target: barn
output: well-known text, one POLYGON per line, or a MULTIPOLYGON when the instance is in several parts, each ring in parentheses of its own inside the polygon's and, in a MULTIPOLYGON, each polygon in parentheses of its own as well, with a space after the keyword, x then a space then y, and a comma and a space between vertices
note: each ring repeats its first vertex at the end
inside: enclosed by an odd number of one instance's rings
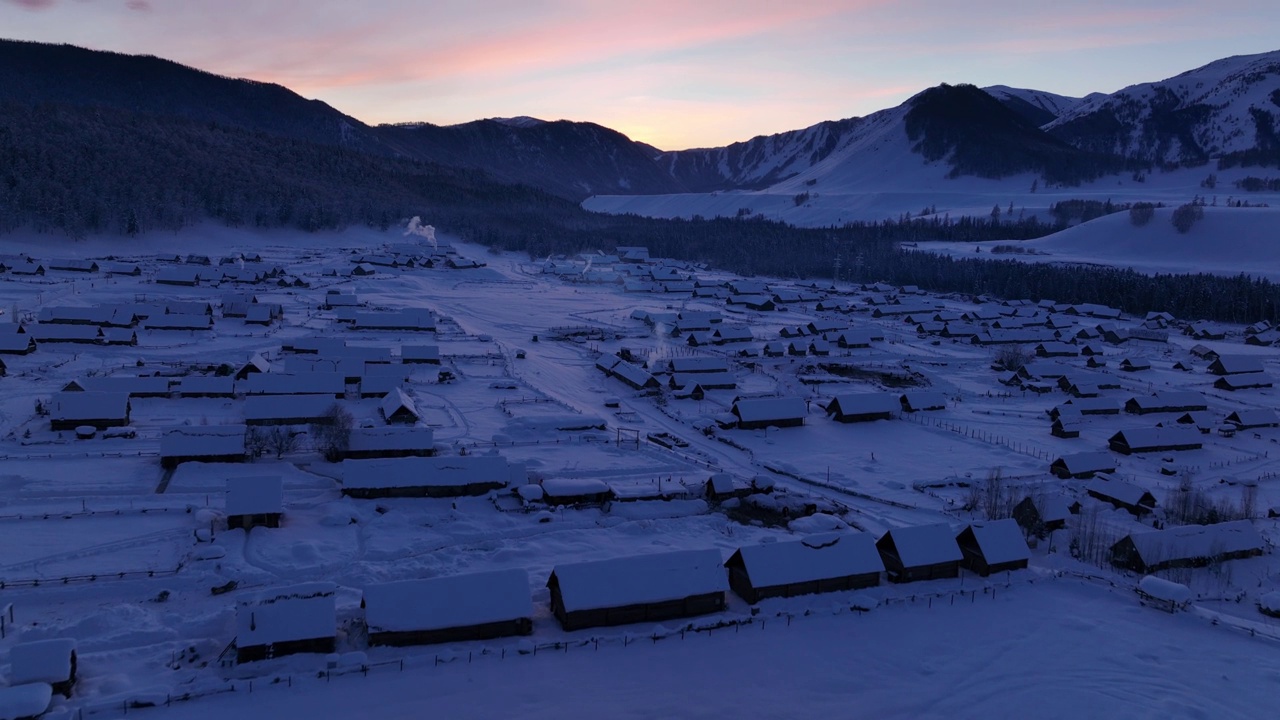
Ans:
POLYGON ((1117 542, 1110 548, 1110 561, 1115 566, 1145 574, 1172 568, 1205 566, 1213 562, 1251 557, 1263 554, 1267 544, 1249 520, 1240 520, 1210 525, 1190 525, 1130 534, 1117 542))
POLYGON ((533 609, 528 572, 520 568, 370 585, 365 587, 361 604, 364 609, 370 646, 401 646, 489 639, 532 634, 533 609))
POLYGON ((54 692, 69 698, 77 679, 77 656, 75 639, 58 638, 16 643, 9 648, 10 673, 9 680, 12 686, 34 683, 48 683, 54 692))
POLYGON ((1060 478, 1088 479, 1100 472, 1108 473, 1116 471, 1116 463, 1110 454, 1105 452, 1087 452, 1061 456, 1050 464, 1050 472, 1060 478))
POLYGON ((1234 411, 1225 418, 1225 422, 1234 425, 1240 430, 1280 426, 1280 417, 1273 408, 1259 408, 1234 411))
POLYGON ((770 426, 779 427, 791 427, 802 426, 807 412, 805 401, 800 398, 771 398, 735 399, 732 408, 732 414, 738 418, 737 426, 741 429, 762 429, 770 426))
POLYGON ((938 524, 896 528, 887 532, 877 541, 876 545, 885 566, 887 578, 892 582, 899 583, 957 577, 963 556, 950 527, 942 523, 938 524))
POLYGON ((228 477, 227 483, 225 512, 229 529, 244 528, 246 531, 256 526, 278 528, 283 510, 283 479, 278 476, 252 476, 248 477, 228 477))
POLYGON ((864 533, 833 533, 810 536, 802 540, 745 546, 737 549, 725 564, 729 574, 729 583, 734 592, 748 602, 754 604, 769 597, 783 597, 848 590, 876 586, 885 567, 871 535, 864 533))
POLYGON ((336 613, 336 585, 328 582, 312 582, 265 592, 252 599, 240 601, 236 608, 237 636, 235 640, 237 662, 242 663, 300 653, 331 653, 335 651, 337 622, 336 613))
POLYGON ((81 426, 91 426, 101 430, 111 427, 126 427, 130 421, 130 401, 128 393, 118 392, 60 392, 53 396, 48 406, 51 429, 55 431, 72 430, 81 426))
POLYGON ((1213 386, 1217 389, 1229 391, 1248 389, 1268 388, 1273 387, 1275 381, 1266 373, 1260 372, 1224 375, 1216 379, 1213 386))
POLYGON ((1022 530, 1014 519, 1006 518, 987 522, 971 524, 955 537, 963 555, 962 566, 984 577, 996 573, 1027 568, 1030 552, 1022 530))
POLYGON ((513 483, 525 484, 525 469, 523 465, 509 464, 503 456, 465 456, 411 457, 346 460, 342 461, 342 494, 358 498, 399 497, 443 497, 478 496, 513 483))
MULTIPOLYGON (((24 332, 12 331, 14 332, 0 332, 0 354, 21 355, 25 355, 35 351, 37 346, 34 339, 28 334, 24 332)), ((21 326, 12 325, 15 327, 20 330, 21 326)))
POLYGON ((826 406, 827 414, 842 423, 864 422, 893 419, 894 414, 902 410, 900 398, 890 392, 836 395, 826 406))
POLYGON ((551 609, 565 630, 570 631, 591 627, 662 621, 722 611, 726 604, 727 579, 719 550, 709 549, 679 551, 558 565, 553 570, 547 582, 551 597, 551 609))
POLYGON ((620 380, 634 389, 639 390, 657 390, 661 387, 658 381, 647 371, 626 361, 618 360, 607 372, 612 376, 620 380))
POLYGON ((1180 451, 1200 449, 1203 445, 1195 428, 1171 427, 1159 427, 1155 428, 1141 428, 1118 431, 1108 439, 1110 450, 1127 455, 1137 453, 1180 451))
POLYGON ((171 469, 184 462, 245 462, 247 458, 245 439, 247 426, 238 424, 223 426, 183 426, 169 429, 161 436, 159 452, 162 468, 171 469))
POLYGON ((1108 503, 1119 509, 1123 509, 1138 517, 1148 514, 1156 507, 1156 499, 1151 493, 1138 486, 1126 482, 1099 477, 1093 480, 1085 486, 1085 490, 1090 496, 1108 503))

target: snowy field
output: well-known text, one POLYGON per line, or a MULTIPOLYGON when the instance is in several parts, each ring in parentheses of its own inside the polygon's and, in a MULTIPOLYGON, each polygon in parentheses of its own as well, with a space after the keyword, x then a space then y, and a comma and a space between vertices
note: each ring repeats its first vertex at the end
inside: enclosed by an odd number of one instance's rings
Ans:
MULTIPOLYGON (((1264 717, 1280 688, 1280 621, 1258 612, 1258 599, 1280 587, 1271 548, 1280 532, 1268 509, 1280 506, 1279 426, 1226 430, 1229 414, 1276 409, 1276 388, 1220 389, 1200 346, 1280 375, 1280 352, 1245 342, 1245 328, 1230 325, 1216 341, 1182 334, 1191 317, 1132 340, 1078 339, 1100 355, 1053 358, 1081 385, 1096 384, 1114 406, 1168 391, 1198 392, 1205 406, 1182 424, 1183 410, 1082 416, 1074 439, 1052 436, 1047 411, 1072 399, 1046 365, 1014 385, 992 363, 1006 351, 916 326, 938 313, 958 325, 1058 324, 1060 335, 1142 329, 1145 318, 1090 318, 1088 308, 1040 308, 845 286, 767 311, 682 292, 625 292, 620 284, 578 282, 522 258, 459 244, 452 259, 484 262, 481 268, 371 266, 417 238, 365 230, 314 236, 212 229, 140 238, 135 246, 90 238, 65 253, 138 263, 140 276, 49 270, 35 277, 0 272, 0 309, 29 329, 55 308, 199 301, 211 305, 210 329, 158 330, 138 323, 136 346, 41 342, 33 353, 0 355, 0 609, 13 606, 0 647, 0 690, 14 643, 69 636, 79 645, 79 679, 71 698, 53 703, 62 717, 362 717, 373 707, 384 717, 718 717, 732 713, 753 717, 1264 717), (441 364, 401 364, 403 390, 443 458, 501 456, 517 469, 504 487, 471 497, 344 497, 344 463, 327 462, 306 433, 245 463, 191 461, 162 468, 161 438, 176 426, 196 433, 243 423, 252 402, 243 397, 133 397, 126 432, 54 430, 45 409, 68 383, 134 377, 189 379, 234 374, 259 353, 273 376, 310 360, 284 348, 318 337, 399 359, 403 347, 434 345, 441 364), (964 569, 959 577, 763 601, 754 606, 731 592, 724 610, 696 618, 566 631, 556 622, 546 581, 556 566, 672 550, 715 549, 727 560, 738 548, 834 531, 872 533, 942 522, 956 532, 985 516, 972 490, 998 474, 1009 502, 1055 495, 1081 506, 1063 528, 1032 542, 1030 568, 983 578, 964 569), (533 635, 399 648, 369 646, 361 606, 362 588, 377 583, 513 568, 529 572, 533 635), (1138 601, 1136 575, 1082 549, 1175 522, 1168 505, 1185 482, 1207 503, 1241 509, 1267 543, 1262 556, 1160 572, 1195 594, 1187 611, 1170 614, 1138 601), (335 584, 336 656, 306 653, 236 664, 236 603, 279 588, 317 580, 335 584), (262 254, 262 264, 308 284, 205 282, 187 288, 154 282, 178 264, 155 256, 209 252, 262 254), (1087 480, 1061 480, 1048 472, 1052 460, 1095 451, 1113 460, 1116 478, 1151 493, 1157 510, 1139 518, 1087 494, 1087 480), (284 504, 280 527, 227 528, 227 479, 278 477, 284 504), (835 395, 934 392, 946 406, 869 422, 838 423, 823 410, 835 395), (1121 454, 1107 450, 1113 434, 1157 426, 1204 427, 1199 449, 1121 454), (803 426, 742 429, 730 422, 736 399, 776 396, 803 401, 803 426), (425 307, 435 314, 435 330, 357 330, 328 292, 358 297, 360 313, 425 307), (736 386, 693 395, 671 389, 667 365, 694 357, 723 363, 736 386), (750 330, 750 342, 692 346, 668 316, 679 313, 750 330), (257 326, 225 315, 234 292, 280 306, 284 319, 257 326), (606 486, 614 499, 552 506, 524 486, 589 488, 606 486), (653 374, 661 389, 640 391, 597 367, 620 353, 653 374), (810 323, 873 331, 870 347, 848 349, 796 329, 810 323), (707 497, 704 484, 716 472, 772 493, 728 500, 707 497), (875 299, 886 293, 928 308, 905 321, 875 299), (794 343, 808 351, 765 355, 766 343, 794 343)), ((382 401, 348 386, 337 402, 360 428, 384 428, 382 401)), ((0 243, 0 252, 51 261, 47 239, 18 237, 0 243)), ((739 279, 673 263, 670 271, 712 289, 739 279)), ((1245 234, 1234 214, 1269 210, 1208 212, 1200 229, 1245 234)), ((777 280, 766 292, 814 291, 777 280)), ((1044 252, 1066 251, 1045 237, 1044 252)))

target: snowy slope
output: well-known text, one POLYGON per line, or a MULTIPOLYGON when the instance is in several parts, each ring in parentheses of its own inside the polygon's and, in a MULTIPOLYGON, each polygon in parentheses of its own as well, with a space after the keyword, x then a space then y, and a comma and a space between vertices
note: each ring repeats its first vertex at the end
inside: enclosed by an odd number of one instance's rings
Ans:
POLYGON ((1268 53, 1225 58, 1165 80, 1131 86, 1110 95, 1088 98, 1045 127, 1052 134, 1083 149, 1131 156, 1157 162, 1196 161, 1276 144, 1274 127, 1280 106, 1280 50, 1268 53))
POLYGON ((1066 96, 1039 90, 1009 87, 1004 85, 996 85, 982 88, 985 92, 1013 107, 1015 103, 1023 103, 1055 119, 1072 110, 1087 99, 1091 99, 1100 94, 1091 95, 1085 99, 1066 96))

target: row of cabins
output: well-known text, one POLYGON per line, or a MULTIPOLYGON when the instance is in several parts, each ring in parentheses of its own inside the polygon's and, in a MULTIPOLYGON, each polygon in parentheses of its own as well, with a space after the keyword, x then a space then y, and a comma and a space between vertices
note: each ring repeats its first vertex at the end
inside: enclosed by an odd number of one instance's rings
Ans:
MULTIPOLYGON (((882 572, 894 583, 957 576, 962 565, 983 575, 1026 567, 1030 555, 1020 529, 1012 520, 969 525, 957 535, 944 524, 891 530, 878 541, 863 533, 833 534, 739 548, 725 561, 718 550, 689 550, 557 565, 546 580, 552 613, 566 631, 690 617, 724 610, 730 589, 751 604, 767 599, 878 586, 882 572)), ((528 573, 512 569, 458 576, 394 582, 366 587, 361 602, 370 645, 407 645, 461 641, 531 634, 534 615, 528 573)), ((278 590, 237 604, 237 660, 245 662, 299 652, 334 652, 336 632, 336 587, 322 582, 278 590)))

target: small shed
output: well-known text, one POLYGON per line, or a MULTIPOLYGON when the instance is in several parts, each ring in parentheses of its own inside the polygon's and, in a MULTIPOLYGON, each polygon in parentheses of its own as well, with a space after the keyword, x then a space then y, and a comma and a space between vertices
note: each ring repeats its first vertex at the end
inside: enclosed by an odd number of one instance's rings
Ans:
POLYGON ((9 676, 10 684, 15 686, 33 683, 47 683, 53 691, 69 698, 77 679, 77 657, 75 640, 67 638, 59 638, 16 643, 9 649, 10 671, 9 676))
POLYGON ((799 595, 840 591, 876 586, 885 567, 871 535, 864 533, 829 533, 810 536, 802 540, 761 544, 741 547, 724 563, 729 573, 729 583, 734 592, 748 602, 753 604, 770 597, 791 597, 799 595))
POLYGON ((283 479, 278 476, 254 476, 250 477, 228 477, 227 484, 225 510, 229 529, 242 528, 248 530, 256 526, 278 528, 283 510, 283 479))
POLYGON ((1135 587, 1135 591, 1145 604, 1150 604, 1172 613, 1184 608, 1191 602, 1192 596, 1191 590, 1185 585, 1160 578, 1153 575, 1145 575, 1135 587))
POLYGON ((394 387, 384 396, 379 406, 380 411, 385 421, 389 424, 411 425, 415 424, 420 420, 420 416, 412 399, 398 387, 394 387))
POLYGON ((533 607, 528 573, 521 568, 369 585, 365 587, 362 601, 370 646, 400 646, 491 639, 532 633, 533 607))
POLYGON ((1027 568, 1030 552, 1021 529, 1013 517, 993 521, 971 524, 955 537, 963 555, 962 566, 984 577, 996 573, 1027 568))
POLYGON ((336 645, 336 585, 328 582, 312 582, 262 593, 255 598, 238 602, 236 609, 237 636, 235 641, 237 662, 242 663, 300 653, 333 653, 336 645))
POLYGON ((876 544, 886 569, 887 578, 892 582, 902 583, 915 581, 957 577, 963 556, 950 527, 942 523, 929 525, 896 528, 885 533, 876 544))
POLYGON ((543 499, 550 505, 566 505, 599 504, 609 500, 614 496, 611 488, 605 481, 595 478, 560 478, 545 478, 540 484, 543 491, 543 499))
POLYGON ((565 630, 571 631, 590 627, 619 625, 642 622, 656 622, 722 611, 726 604, 727 579, 719 550, 709 549, 680 551, 557 565, 546 582, 551 594, 551 609, 565 630))

